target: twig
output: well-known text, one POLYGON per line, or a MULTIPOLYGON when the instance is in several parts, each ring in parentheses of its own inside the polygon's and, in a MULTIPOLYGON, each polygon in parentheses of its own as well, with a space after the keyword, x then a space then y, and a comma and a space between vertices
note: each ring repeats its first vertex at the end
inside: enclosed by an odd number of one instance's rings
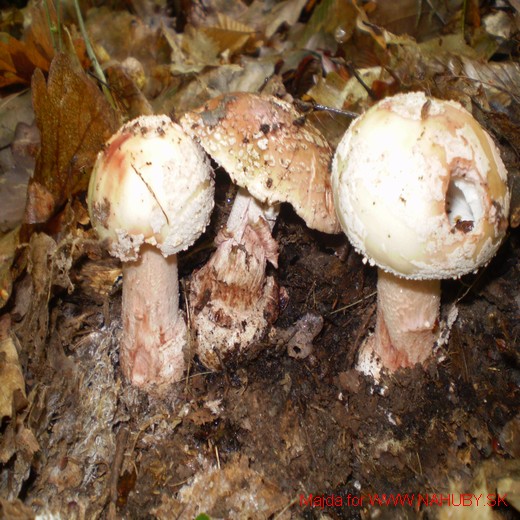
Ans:
POLYGON ((116 438, 116 449, 111 469, 111 473, 109 485, 110 493, 109 500, 110 498, 109 508, 107 516, 107 520, 115 520, 117 516, 118 483, 121 469, 124 458, 125 449, 128 436, 128 430, 126 426, 122 426, 118 432, 116 438))
POLYGON ((419 475, 423 476, 423 471, 420 456, 418 451, 416 451, 416 456, 418 461, 419 469, 419 475))
POLYGON ((279 520, 285 512, 289 510, 292 506, 298 502, 299 498, 300 497, 296 497, 290 501, 274 518, 274 520, 279 520))
POLYGON ((308 102, 296 99, 295 98, 294 103, 298 108, 304 112, 315 111, 323 111, 332 113, 338 115, 340 115, 351 118, 355 118, 359 117, 359 113, 336 108, 312 102, 308 102))
POLYGON ((377 97, 373 89, 367 85, 355 68, 351 62, 347 62, 346 65, 348 70, 357 80, 366 91, 372 100, 376 100, 378 98, 377 97))
POLYGON ((355 306, 372 297, 377 294, 377 291, 373 291, 373 292, 365 296, 364 297, 342 307, 334 310, 326 314, 326 316, 330 316, 337 313, 345 310, 355 306))
POLYGON ((214 445, 214 449, 216 457, 217 465, 218 470, 221 470, 220 458, 219 455, 218 446, 216 445, 214 445))
POLYGON ((107 81, 103 71, 98 61, 89 39, 79 5, 79 0, 74 0, 75 7, 79 25, 82 36, 85 42, 86 50, 98 79, 100 80, 104 94, 111 105, 113 109, 117 109, 111 93, 107 86, 107 81))
POLYGON ((193 334, 191 323, 191 309, 188 298, 187 293, 186 283, 184 279, 181 282, 182 292, 186 310, 187 331, 188 341, 188 350, 189 362, 187 367, 187 371, 185 379, 185 384, 184 391, 187 396, 188 394, 188 388, 190 379, 191 371, 191 366, 193 355, 193 347, 194 343, 193 334))

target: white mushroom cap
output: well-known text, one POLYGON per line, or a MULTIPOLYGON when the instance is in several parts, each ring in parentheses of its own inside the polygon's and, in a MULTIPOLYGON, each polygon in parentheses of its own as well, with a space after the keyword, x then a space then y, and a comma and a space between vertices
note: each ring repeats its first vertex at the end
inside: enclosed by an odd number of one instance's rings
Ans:
POLYGON ((495 144, 474 118, 459 103, 428 98, 422 93, 409 93, 387 98, 372 107, 352 124, 338 146, 333 163, 332 181, 336 210, 343 229, 356 249, 385 271, 410 279, 437 279, 458 277, 474 270, 492 258, 505 234, 509 204, 507 173, 495 144))
POLYGON ((341 230, 335 214, 330 183, 330 165, 333 153, 326 140, 317 129, 303 119, 291 104, 272 96, 240 92, 223 95, 210 100, 202 107, 183 116, 181 123, 187 133, 198 139, 208 154, 227 171, 234 182, 245 189, 259 201, 272 205, 288 201, 310 228, 329 233, 336 233, 341 230))
POLYGON ((108 141, 105 149, 99 153, 91 177, 88 196, 89 211, 93 226, 102 240, 107 240, 110 253, 124 261, 135 260, 143 243, 157 246, 165 257, 186 249, 198 238, 208 224, 213 205, 214 190, 211 167, 202 148, 184 133, 181 127, 163 115, 142 116, 127 123, 108 141))

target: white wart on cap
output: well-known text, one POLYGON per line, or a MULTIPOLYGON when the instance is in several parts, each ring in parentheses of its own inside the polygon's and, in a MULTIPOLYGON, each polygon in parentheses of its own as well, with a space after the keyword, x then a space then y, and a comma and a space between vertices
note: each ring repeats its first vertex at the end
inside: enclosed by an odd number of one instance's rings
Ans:
POLYGON ((475 270, 493 257, 505 234, 509 204, 507 173, 496 146, 488 134, 460 104, 426 97, 423 93, 407 93, 384 99, 372 107, 352 124, 339 145, 334 159, 332 178, 337 213, 343 229, 356 249, 379 267, 396 275, 414 279, 437 279, 457 277, 475 270))

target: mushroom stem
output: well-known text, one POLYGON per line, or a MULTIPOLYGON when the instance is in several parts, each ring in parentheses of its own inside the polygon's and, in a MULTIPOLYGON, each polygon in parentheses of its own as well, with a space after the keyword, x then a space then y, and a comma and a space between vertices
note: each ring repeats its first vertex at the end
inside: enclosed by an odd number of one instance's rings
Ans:
POLYGON ((248 222, 251 223, 257 222, 259 218, 263 218, 268 224, 272 232, 279 213, 280 204, 269 205, 263 204, 259 202, 253 197, 243 188, 239 188, 235 196, 232 208, 227 221, 226 227, 229 233, 235 234, 235 238, 240 242, 240 237, 236 235, 239 229, 244 229, 244 224, 248 222))
POLYGON ((277 267, 278 249, 277 244, 271 234, 278 210, 260 203, 243 189, 239 188, 225 228, 220 231, 215 240, 217 248, 207 263, 191 277, 189 301, 192 309, 192 326, 197 335, 199 359, 207 368, 219 370, 233 352, 238 358, 255 356, 261 347, 260 342, 267 332, 268 328, 278 317, 278 286, 273 277, 266 275, 266 265, 268 261, 277 267))
POLYGON ((410 367, 418 363, 422 363, 431 355, 434 344, 438 337, 438 322, 440 306, 440 280, 411 280, 398 277, 378 268, 378 290, 376 328, 374 334, 367 339, 361 350, 358 365, 363 372, 373 374, 374 360, 374 354, 382 366, 392 371, 402 367, 410 367))
POLYGON ((184 320, 179 311, 179 294, 177 264, 177 254, 165 258, 158 249, 150 245, 142 245, 140 257, 136 262, 123 262, 123 284, 122 315, 123 331, 120 354, 123 373, 136 386, 158 389, 182 378, 185 366, 182 348, 187 342, 187 328, 184 320))

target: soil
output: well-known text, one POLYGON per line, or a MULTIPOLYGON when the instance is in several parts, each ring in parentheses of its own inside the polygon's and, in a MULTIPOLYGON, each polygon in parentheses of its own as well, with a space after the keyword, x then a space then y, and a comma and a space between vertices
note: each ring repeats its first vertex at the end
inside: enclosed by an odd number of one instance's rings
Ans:
MULTIPOLYGON (((121 333, 121 265, 102 250, 91 229, 85 205, 83 161, 76 155, 82 143, 67 138, 95 113, 102 130, 111 133, 103 108, 101 89, 61 55, 46 82, 41 71, 37 74, 39 117, 47 147, 46 170, 38 163, 40 179, 30 185, 29 206, 47 212, 30 214, 36 224, 24 227, 9 256, 0 251, 0 297, 7 302, 0 314, 0 405, 10 402, 0 425, 0 518, 15 519, 182 519, 271 520, 459 518, 514 519, 520 507, 520 202, 519 182, 518 2, 463 2, 466 31, 459 40, 460 19, 453 14, 449 28, 440 17, 419 12, 428 2, 406 2, 415 10, 399 13, 399 2, 349 2, 346 12, 342 2, 298 2, 303 32, 289 30, 297 21, 286 8, 254 31, 241 43, 243 23, 224 32, 221 42, 230 61, 223 64, 208 34, 217 40, 238 7, 251 11, 248 23, 255 23, 258 2, 164 2, 191 6, 191 28, 180 41, 173 27, 155 20, 155 2, 109 2, 124 8, 117 16, 105 5, 89 25, 112 61, 122 61, 133 52, 147 66, 148 98, 115 66, 112 84, 134 88, 118 94, 126 116, 154 110, 179 114, 232 85, 325 101, 348 89, 354 104, 343 107, 360 112, 378 97, 415 89, 464 102, 501 144, 513 194, 510 231, 496 257, 477 273, 443 283, 441 327, 445 341, 422 366, 382 375, 378 381, 355 370, 357 352, 375 323, 377 273, 349 245, 344 235, 328 235, 309 230, 289 206, 283 207, 273 233, 280 247, 278 269, 268 268, 281 285, 280 314, 258 358, 210 373, 190 351, 188 376, 159 398, 131 386, 121 376, 118 346, 121 333), (324 323, 309 353, 290 347, 290 337, 307 314, 324 323), (494 13, 510 13, 513 38, 489 36, 484 40, 478 10, 494 13), (397 37, 370 20, 371 7, 404 25, 397 37), (376 64, 381 70, 369 89, 357 71, 376 64), (143 4, 152 9, 149 21, 137 23, 129 8, 143 4), (495 43, 494 62, 468 51, 483 52, 495 43), (68 150, 71 155, 54 178, 54 165, 68 150), (59 117, 47 109, 47 97, 64 110, 59 117), (482 75, 470 81, 463 71, 470 65, 482 75), (70 107, 71 83, 82 89, 70 107), (350 25, 337 25, 334 12, 345 15, 350 25), (297 46, 311 44, 321 30, 317 51, 297 46), (77 123, 61 133, 60 118, 77 123), (228 35, 238 56, 228 56, 228 35), (8 344, 20 359, 5 355, 8 344), (321 51, 321 45, 332 45, 337 51, 321 51), (363 3, 363 18, 353 7, 363 3), (247 58, 238 68, 240 52, 247 58)), ((181 307, 189 315, 186 296, 192 273, 206 262, 214 248, 212 241, 228 213, 234 192, 225 173, 217 171, 216 206, 209 229, 189 251, 180 255, 181 307)), ((19 84, 5 83, 13 92, 29 86, 35 65, 29 60, 50 30, 42 13, 37 35, 24 48, 10 41, 16 64, 19 84)), ((311 115, 334 145, 350 121, 328 111, 311 115)), ((35 150, 23 152, 33 160, 26 169, 32 172, 40 141, 35 137, 35 150)), ((89 144, 92 163, 101 144, 89 144)))
MULTIPOLYGON (((288 296, 276 326, 286 330, 307 312, 323 316, 324 324, 310 355, 303 359, 289 357, 284 343, 267 344, 259 357, 247 364, 210 374, 193 358, 188 378, 171 389, 169 396, 160 400, 128 386, 121 378, 118 365, 121 296, 118 264, 106 256, 93 260, 82 254, 69 273, 76 286, 68 294, 48 272, 40 282, 53 286, 48 306, 33 283, 31 308, 17 324, 15 307, 13 328, 22 343, 32 343, 35 351, 21 362, 26 368, 30 406, 23 423, 34 432, 39 448, 33 459, 15 461, 2 474, 20 485, 24 505, 36 511, 55 511, 68 518, 192 518, 204 512, 211 518, 392 518, 435 518, 442 511, 436 497, 460 497, 460 493, 496 493, 497 480, 517 471, 519 427, 518 410, 520 379, 518 350, 519 312, 518 232, 511 233, 496 258, 479 274, 443 284, 443 312, 458 310, 447 344, 437 350, 427 365, 383 376, 378 383, 354 370, 357 349, 374 324, 376 274, 349 246, 345 238, 312 232, 287 206, 282 212, 274 233, 280 245, 279 269, 273 271, 288 296), (371 505, 375 494, 415 494, 412 506, 371 505), (49 337, 38 339, 36 333, 49 308, 49 337)), ((207 240, 228 209, 225 177, 211 228, 198 244, 198 253, 181 256, 181 277, 184 283, 211 252, 207 240)), ((512 506, 503 504, 493 510, 503 518, 515 518, 512 506)))

